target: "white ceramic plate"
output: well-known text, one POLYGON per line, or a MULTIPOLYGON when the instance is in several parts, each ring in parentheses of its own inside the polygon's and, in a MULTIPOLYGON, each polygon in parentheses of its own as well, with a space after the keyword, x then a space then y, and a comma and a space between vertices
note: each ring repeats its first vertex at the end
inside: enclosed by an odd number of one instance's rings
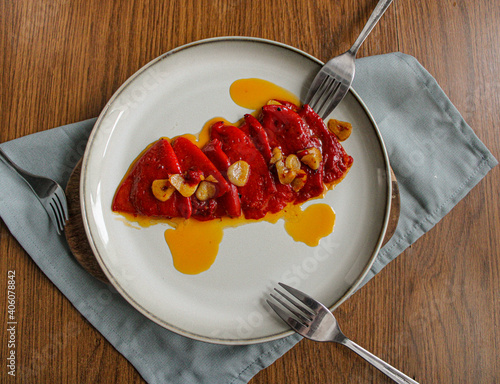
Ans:
POLYGON ((354 91, 349 93, 331 116, 353 123, 354 132, 343 145, 354 160, 352 168, 343 182, 327 195, 323 201, 331 205, 336 213, 335 231, 314 248, 294 241, 284 230, 282 220, 275 224, 257 223, 226 229, 216 261, 209 270, 198 275, 185 275, 175 270, 164 236, 167 225, 161 224, 147 228, 137 229, 125 224, 122 217, 111 212, 111 204, 117 186, 133 160, 147 145, 163 136, 171 137, 186 133, 197 133, 209 119, 220 115, 230 121, 236 121, 249 111, 233 103, 228 89, 235 80, 243 78, 261 78, 272 82, 303 98, 311 81, 321 64, 317 59, 289 46, 267 40, 237 37, 204 40, 175 49, 154 60, 136 73, 118 90, 103 110, 92 132, 84 157, 81 181, 82 210, 86 232, 95 255, 111 283, 137 310, 164 327, 191 338, 225 344, 247 344, 272 340, 292 333, 270 310, 265 302, 268 293, 281 281, 307 292, 333 309, 346 299, 355 289, 369 269, 379 249, 387 225, 391 192, 388 158, 379 131, 366 108, 354 91))

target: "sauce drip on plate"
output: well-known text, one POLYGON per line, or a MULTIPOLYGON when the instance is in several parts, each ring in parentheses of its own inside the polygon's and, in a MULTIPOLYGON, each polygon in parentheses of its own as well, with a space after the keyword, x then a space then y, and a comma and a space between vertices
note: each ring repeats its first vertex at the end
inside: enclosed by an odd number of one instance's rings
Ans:
POLYGON ((287 232, 295 241, 302 242, 309 246, 313 247, 317 246, 322 238, 332 233, 335 221, 335 214, 332 208, 326 204, 320 203, 311 205, 304 210, 298 210, 296 209, 290 212, 287 211, 284 218, 285 222, 285 229, 287 232))
POLYGON ((281 100, 285 100, 297 105, 301 104, 299 99, 294 94, 283 88, 275 84, 265 80, 256 78, 238 79, 230 85, 230 95, 233 101, 238 105, 245 108, 257 110, 267 103, 270 99, 281 100))
POLYGON ((173 259, 174 267, 179 271, 186 274, 197 274, 210 268, 214 261, 217 255, 220 243, 223 237, 223 227, 218 223, 214 223, 211 221, 204 222, 191 219, 182 221, 175 229, 167 229, 165 232, 165 239, 170 249, 173 259))

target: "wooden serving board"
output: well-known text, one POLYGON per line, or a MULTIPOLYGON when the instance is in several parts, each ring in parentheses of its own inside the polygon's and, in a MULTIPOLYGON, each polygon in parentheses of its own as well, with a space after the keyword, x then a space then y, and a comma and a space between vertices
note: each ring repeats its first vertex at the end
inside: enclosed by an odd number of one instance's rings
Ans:
POLYGON ((82 163, 81 159, 73 170, 68 182, 66 189, 66 195, 68 206, 68 220, 65 227, 65 235, 69 246, 75 258, 85 270, 98 279, 108 284, 109 281, 98 263, 90 246, 85 231, 81 211, 80 199, 79 194, 80 178, 82 163))
MULTIPOLYGON (((86 271, 98 279, 108 284, 109 282, 97 261, 87 239, 83 223, 81 211, 79 194, 80 178, 82 161, 80 160, 71 175, 66 188, 66 193, 68 204, 68 214, 69 218, 66 225, 65 230, 66 239, 73 254, 76 259, 86 271)), ((400 213, 400 198, 397 180, 391 168, 392 196, 390 216, 387 230, 384 238, 383 245, 387 243, 393 235, 396 229, 400 213)))

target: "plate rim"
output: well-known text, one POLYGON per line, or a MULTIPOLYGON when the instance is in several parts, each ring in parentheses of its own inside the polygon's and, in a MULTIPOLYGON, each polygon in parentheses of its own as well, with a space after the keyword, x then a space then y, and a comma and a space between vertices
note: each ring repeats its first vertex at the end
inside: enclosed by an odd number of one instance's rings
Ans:
MULTIPOLYGON (((80 199, 80 206, 85 233, 92 251, 99 264, 113 287, 119 292, 122 297, 138 311, 162 327, 188 338, 215 344, 230 345, 249 345, 282 339, 295 333, 292 329, 274 334, 260 337, 244 339, 226 339, 199 335, 179 328, 166 322, 144 308, 131 297, 126 292, 116 280, 102 259, 92 235, 87 210, 87 191, 86 184, 88 164, 91 150, 100 126, 110 107, 126 88, 139 76, 150 67, 176 53, 199 45, 224 42, 224 41, 268 44, 289 50, 311 60, 323 67, 323 62, 310 54, 292 46, 276 41, 257 37, 239 36, 222 36, 198 40, 174 48, 150 61, 135 72, 117 89, 105 105, 94 124, 88 139, 83 157, 79 191, 80 199)), ((390 163, 386 146, 380 131, 371 113, 364 102, 351 86, 349 92, 356 100, 364 111, 374 130, 380 145, 386 173, 386 199, 383 224, 374 249, 372 255, 357 279, 338 301, 329 308, 332 312, 348 299, 359 287, 373 265, 381 248, 387 228, 390 216, 392 189, 392 184, 390 174, 390 163)))

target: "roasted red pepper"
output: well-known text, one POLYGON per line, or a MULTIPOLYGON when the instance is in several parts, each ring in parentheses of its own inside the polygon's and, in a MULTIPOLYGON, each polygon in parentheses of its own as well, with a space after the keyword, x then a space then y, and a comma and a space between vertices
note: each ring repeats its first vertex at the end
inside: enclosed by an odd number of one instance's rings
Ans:
POLYGON ((220 122, 213 125, 211 129, 211 138, 219 140, 222 145, 222 150, 227 156, 232 164, 237 161, 242 160, 249 164, 250 168, 250 173, 248 181, 244 186, 238 187, 238 191, 240 195, 241 205, 242 210, 246 218, 251 219, 258 219, 263 217, 267 212, 267 205, 273 193, 277 191, 266 162, 262 155, 257 149, 248 136, 238 128, 220 122))
POLYGON ((245 122, 240 128, 246 135, 250 137, 252 141, 255 146, 261 153, 266 163, 270 163, 269 162, 272 156, 272 149, 269 143, 268 137, 266 132, 259 121, 253 116, 247 113, 244 117, 245 122))
POLYGON ((268 134, 261 124, 254 116, 247 114, 245 117, 245 123, 239 128, 251 138, 256 148, 260 151, 266 162, 271 173, 276 189, 276 193, 274 193, 269 201, 267 209, 272 213, 276 213, 283 209, 287 204, 295 200, 296 195, 289 184, 280 184, 277 173, 271 170, 270 161, 272 157, 272 149, 268 138, 268 134))
MULTIPOLYGON (((217 213, 221 216, 214 214, 214 218, 226 215, 233 217, 239 217, 241 214, 241 204, 237 187, 230 183, 228 192, 217 199, 219 210, 217 213), (221 208, 224 212, 219 212, 221 208)), ((215 139, 206 144, 203 148, 203 151, 207 157, 216 167, 220 171, 222 175, 227 178, 227 171, 231 163, 228 157, 222 150, 222 146, 219 140, 215 139)))
POLYGON ((181 170, 176 156, 171 146, 168 141, 164 139, 160 139, 145 152, 141 158, 139 158, 128 175, 119 188, 114 199, 112 209, 116 211, 153 217, 179 217, 190 218, 192 210, 190 200, 182 196, 177 192, 173 193, 172 197, 164 202, 157 200, 153 194, 151 188, 153 181, 159 179, 168 179, 171 174, 180 174, 181 170))
MULTIPOLYGON (((270 144, 272 148, 279 147, 284 157, 292 154, 296 154, 307 148, 321 148, 321 142, 314 132, 300 116, 293 109, 283 105, 267 105, 262 108, 262 124, 268 136, 270 144)), ((323 163, 316 171, 302 164, 302 169, 307 173, 307 180, 305 186, 298 191, 295 196, 295 203, 300 203, 322 194, 324 190, 323 177, 323 163)))
POLYGON ((216 167, 207 157, 202 150, 189 140, 182 136, 175 139, 172 144, 172 147, 179 162, 181 171, 187 175, 197 173, 201 177, 196 180, 197 182, 209 178, 211 175, 215 180, 214 185, 217 191, 214 199, 226 193, 229 189, 229 185, 216 167))
POLYGON ((225 207, 220 205, 216 198, 226 194, 231 188, 225 179, 213 163, 207 157, 196 145, 186 138, 181 136, 175 139, 171 145, 178 159, 181 170, 185 176, 185 180, 189 183, 190 178, 194 180, 196 184, 208 178, 213 180, 212 184, 216 189, 215 195, 211 198, 201 201, 194 194, 190 197, 192 209, 192 217, 202 221, 209 220, 226 215, 225 207), (192 177, 193 173, 199 177, 192 177))
MULTIPOLYGON (((330 132, 319 116, 307 105, 300 107, 284 101, 264 106, 258 119, 248 113, 244 118, 244 122, 239 128, 222 122, 215 123, 211 128, 210 141, 201 149, 185 137, 178 137, 170 144, 168 140, 162 139, 152 145, 137 161, 118 189, 113 202, 113 211, 156 217, 192 217, 198 220, 210 220, 224 216, 238 217, 242 214, 248 219, 260 219, 268 213, 276 213, 291 203, 297 204, 319 196, 325 191, 325 187, 340 181, 353 162, 352 157, 348 155, 334 134, 330 132), (177 190, 163 202, 152 193, 152 185, 155 180, 168 178, 173 175, 182 175, 183 181, 189 186, 200 188, 202 181, 210 181, 212 192, 204 197, 193 192, 190 197, 183 197, 177 190), (246 162, 247 172, 244 184, 232 179, 231 165, 246 162), (287 159, 296 156, 291 179, 282 178, 285 173, 278 173, 277 166, 283 167, 287 159), (315 163, 306 160, 305 154, 315 152, 315 163), (281 156, 279 165, 276 159, 276 152, 281 156)), ((181 192, 186 184, 182 184, 181 192)))
POLYGON ((281 105, 265 105, 262 109, 261 123, 267 134, 269 143, 272 148, 279 147, 284 155, 288 155, 304 149, 304 148, 321 147, 321 143, 318 137, 316 137, 311 129, 299 115, 288 107, 281 105))
POLYGON ((335 135, 330 132, 321 118, 314 112, 310 106, 306 104, 302 108, 298 113, 311 128, 315 135, 321 140, 322 146, 321 145, 322 151, 324 167, 324 175, 323 182, 329 184, 341 178, 345 173, 348 168, 352 165, 353 161, 352 157, 347 154, 335 135))

